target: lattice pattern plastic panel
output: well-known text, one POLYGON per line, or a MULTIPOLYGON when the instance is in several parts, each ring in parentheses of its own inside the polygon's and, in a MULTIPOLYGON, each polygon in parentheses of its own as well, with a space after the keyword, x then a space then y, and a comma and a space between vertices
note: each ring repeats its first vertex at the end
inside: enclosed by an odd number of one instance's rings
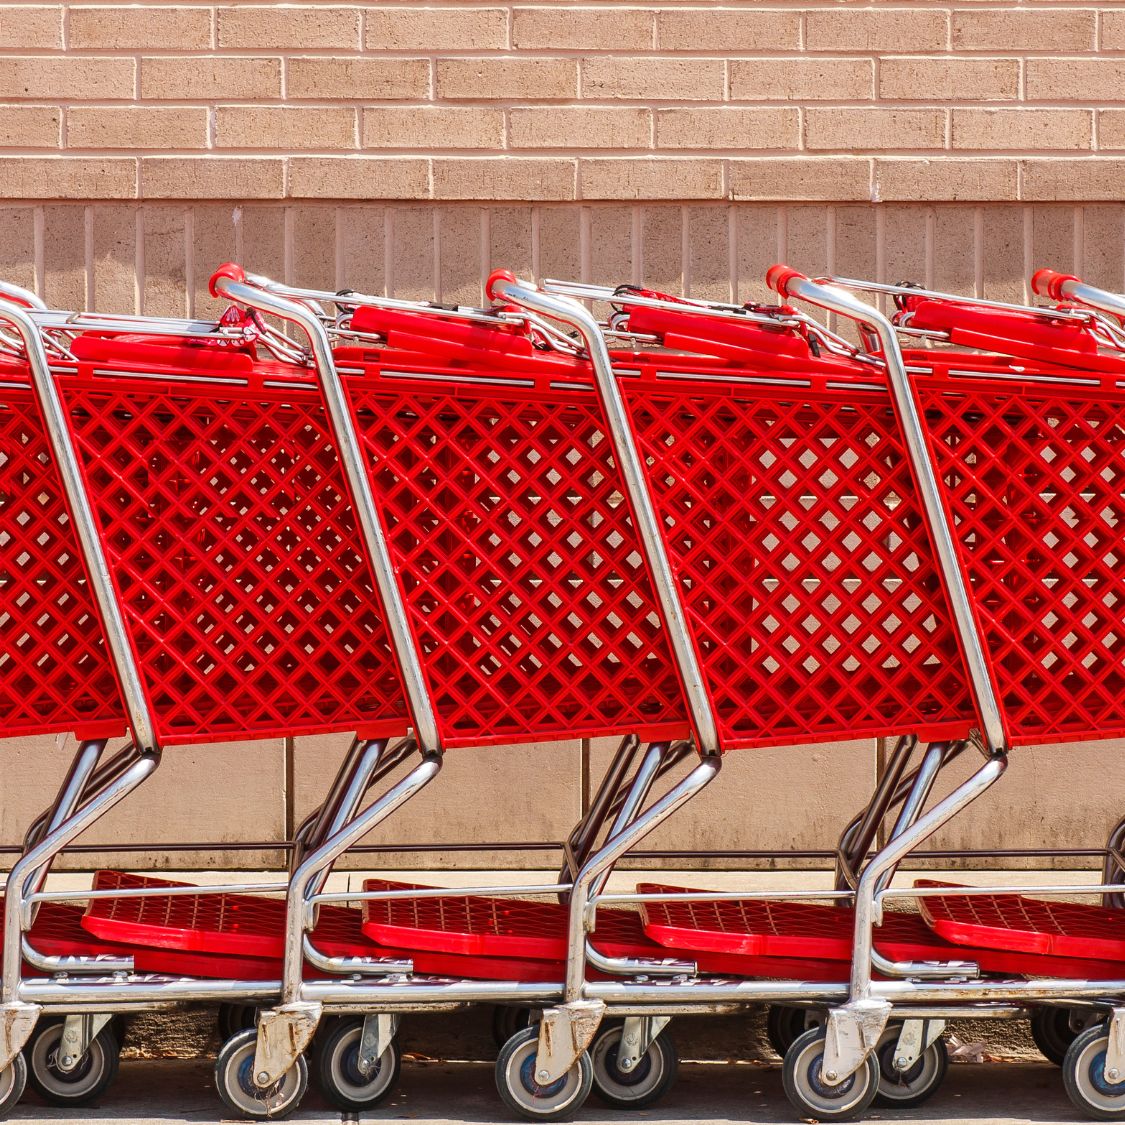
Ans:
POLYGON ((682 734, 686 729, 684 707, 647 573, 592 394, 561 390, 529 394, 517 380, 507 385, 493 372, 486 387, 474 384, 471 371, 447 384, 377 376, 348 380, 353 412, 366 446, 373 485, 385 508, 392 550, 447 745, 484 744, 642 731, 682 734))
POLYGON ((75 731, 90 735, 120 733, 124 728, 124 712, 104 645, 101 628, 40 418, 29 390, 6 386, 0 390, 0 724, 6 736, 75 731))
MULTIPOLYGON (((133 951, 124 945, 98 940, 83 928, 82 922, 83 912, 81 907, 63 903, 44 902, 39 904, 33 925, 27 935, 32 948, 46 956, 75 956, 112 955, 129 956, 133 951)), ((0 897, 0 909, 4 901, 0 897)))
POLYGON ((321 405, 313 390, 198 388, 173 381, 105 376, 94 380, 62 379, 71 426, 83 459, 85 476, 160 736, 167 743, 360 729, 391 734, 405 728, 405 710, 381 614, 321 405))
MULTIPOLYGON (((956 943, 1064 957, 1125 961, 1125 911, 1095 905, 1036 899, 1021 895, 975 895, 971 896, 925 897, 919 899, 920 909, 925 919, 941 937, 956 943)), ((957 886, 934 881, 919 880, 914 884, 919 887, 957 886)))
POLYGON ((1011 737, 1017 743, 1094 739, 1125 734, 1125 609, 1123 531, 1125 524, 1125 397, 1107 386, 1093 390, 1076 386, 1040 392, 1021 386, 975 385, 926 379, 916 384, 938 471, 1011 737))
POLYGON ((812 396, 795 380, 793 389, 652 379, 623 380, 635 432, 648 459, 648 476, 726 747, 896 734, 913 729, 931 737, 962 732, 974 723, 963 667, 893 414, 885 394, 847 388, 812 396))
MULTIPOLYGON (((675 946, 681 956, 698 956, 701 969, 708 958, 718 953, 758 951, 756 975, 780 977, 786 979, 839 980, 852 956, 855 915, 852 909, 792 902, 747 899, 716 902, 674 902, 641 904, 646 934, 664 945, 675 946)), ((992 975, 1112 980, 1119 974, 1119 964, 1079 959, 1073 956, 1042 955, 1042 951, 1022 951, 1014 946, 995 948, 966 939, 967 944, 948 940, 930 928, 924 915, 887 910, 874 936, 877 951, 894 961, 972 961, 984 972, 992 975)), ((690 888, 644 883, 637 888, 639 892, 670 895, 690 893, 690 888)))

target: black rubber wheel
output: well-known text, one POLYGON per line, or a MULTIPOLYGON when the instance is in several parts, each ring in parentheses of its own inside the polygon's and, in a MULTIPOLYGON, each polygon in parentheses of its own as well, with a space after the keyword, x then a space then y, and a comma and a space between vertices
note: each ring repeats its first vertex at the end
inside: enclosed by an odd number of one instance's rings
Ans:
POLYGON ((826 1034, 825 1028, 817 1027, 807 1031, 796 1039, 785 1056, 783 1064, 783 1085, 787 1096, 802 1118, 812 1118, 818 1121, 849 1121, 861 1116, 871 1105, 879 1089, 879 1064, 874 1052, 869 1055, 856 1073, 833 1087, 822 1081, 821 1070, 826 1034))
POLYGON ((1108 1028, 1106 1024, 1099 1024, 1085 1030, 1075 1038, 1065 1056, 1062 1071, 1065 1089, 1072 1103, 1087 1116, 1095 1119, 1112 1121, 1125 1120, 1125 1084, 1111 1085, 1105 1076, 1105 1063, 1108 1046, 1108 1028))
POLYGON ((766 1022, 766 1035, 771 1046, 778 1056, 784 1058, 793 1042, 807 1030, 807 1009, 775 1004, 768 1007, 766 1022))
POLYGON ((1036 1046, 1047 1060, 1058 1066, 1063 1066, 1067 1052, 1079 1033, 1071 1027, 1071 1011, 1064 1007, 1045 1006, 1035 1009, 1030 1019, 1031 1034, 1036 1046))
POLYGON ((217 1025, 221 1042, 225 1042, 240 1031, 255 1027, 256 1023, 257 1010, 254 1005, 223 1002, 219 1006, 217 1012, 217 1025))
POLYGON ((534 1071, 538 1048, 539 1030, 537 1026, 519 1031, 502 1047, 497 1060, 495 1071, 497 1088, 506 1106, 516 1114, 532 1121, 566 1121, 572 1119, 588 1098, 593 1084, 593 1067, 588 1053, 583 1052, 567 1073, 555 1082, 540 1085, 536 1080, 534 1071))
POLYGON ((905 1071, 897 1070, 894 1064, 895 1050, 901 1028, 901 1024, 893 1023, 886 1029, 875 1052, 879 1067, 879 1086, 873 1104, 880 1107, 909 1108, 922 1104, 934 1094, 944 1081, 949 1065, 948 1051, 942 1037, 928 1046, 917 1061, 905 1071))
POLYGON ((394 1090, 399 1078, 401 1066, 401 1051, 395 1039, 388 1045, 369 1074, 363 1075, 358 1068, 359 1048, 364 1021, 362 1017, 341 1017, 331 1022, 314 1048, 314 1069, 321 1092, 332 1105, 344 1112, 359 1112, 376 1107, 394 1090))
POLYGON ((282 1119, 298 1108, 307 1090, 308 1082, 308 1065, 303 1055, 298 1057, 293 1067, 275 1083, 266 1089, 261 1089, 253 1082, 253 1067, 257 1041, 257 1029, 249 1028, 238 1032, 224 1043, 217 1057, 215 1068, 216 1089, 225 1106, 235 1114, 253 1120, 282 1119))
POLYGON ((659 1101, 675 1083, 678 1069, 678 1058, 673 1040, 666 1027, 656 1038, 631 1072, 623 1072, 617 1065, 618 1050, 624 1026, 622 1022, 614 1021, 603 1026, 596 1037, 589 1052, 593 1068, 593 1090, 600 1100, 612 1108, 628 1110, 643 1109, 659 1101))
POLYGON ((498 1049, 504 1046, 516 1032, 532 1026, 534 1013, 532 1009, 523 1007, 508 1005, 498 1005, 493 1008, 492 1025, 492 1036, 498 1049))
POLYGON ((28 1070, 27 1081, 35 1092, 48 1104, 61 1107, 81 1107, 95 1102, 112 1083, 118 1072, 120 1047, 112 1022, 101 1029, 92 1041, 85 1055, 71 1071, 63 1071, 58 1064, 58 1051, 64 1028, 64 1020, 51 1018, 39 1022, 23 1051, 28 1070))
POLYGON ((23 1096, 28 1080, 28 1067, 24 1054, 18 1053, 10 1065, 0 1072, 0 1119, 4 1118, 13 1109, 23 1096))

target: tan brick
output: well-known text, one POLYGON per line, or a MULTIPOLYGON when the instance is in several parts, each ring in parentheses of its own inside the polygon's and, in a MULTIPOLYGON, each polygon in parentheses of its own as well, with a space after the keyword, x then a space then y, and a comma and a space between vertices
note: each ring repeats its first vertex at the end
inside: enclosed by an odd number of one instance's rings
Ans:
MULTIPOLYGON (((1104 8, 1101 11, 1101 20, 1100 43, 1102 50, 1118 50, 1125 49, 1125 12, 1108 10, 1104 8)), ((3 17, 0 15, 0 28, 3 23, 3 17)))
POLYGON ((651 144, 651 111, 643 108, 619 107, 552 106, 532 108, 514 108, 509 111, 509 142, 512 148, 649 148, 651 144))
POLYGON ((281 65, 278 59, 238 57, 152 57, 142 59, 140 78, 141 97, 145 99, 178 101, 186 100, 265 99, 281 97, 281 65))
POLYGON ((865 200, 871 197, 871 161, 866 158, 818 157, 787 159, 766 158, 730 160, 729 179, 732 198, 747 200, 865 200))
POLYGON ((656 148, 725 149, 774 149, 797 148, 799 144, 799 114, 795 108, 708 108, 658 109, 656 117, 656 148))
POLYGON ((942 110, 923 109, 864 108, 860 109, 812 107, 806 112, 806 145, 811 150, 858 150, 943 148, 945 136, 945 114, 942 110))
POLYGON ((580 197, 584 199, 713 199, 722 197, 722 162, 718 160, 673 158, 648 159, 591 158, 580 161, 580 197))
POLYGON ((900 8, 849 8, 842 9, 811 9, 806 14, 806 48, 815 51, 842 52, 870 51, 879 52, 927 52, 944 50, 949 40, 948 15, 941 11, 916 7, 900 8))
POLYGON ((408 199, 429 197, 429 161, 419 157, 312 157, 296 156, 289 159, 288 182, 288 195, 299 198, 320 198, 369 199, 392 198, 408 199))
POLYGON ((67 115, 67 144, 69 148, 172 149, 206 148, 208 138, 208 110, 203 107, 100 107, 76 106, 69 109, 67 115))
POLYGON ((1103 110, 1098 113, 1098 143, 1100 149, 1120 149, 1125 148, 1125 110, 1103 110))
POLYGON ((877 198, 882 201, 906 200, 915 201, 968 201, 1011 200, 1017 198, 1017 165, 1015 160, 993 159, 965 159, 919 160, 886 158, 875 160, 877 198))
POLYGON ((169 46, 181 51, 207 49, 211 44, 211 10, 204 7, 183 7, 168 5, 159 7, 109 6, 71 8, 67 29, 68 47, 83 49, 144 49, 156 46, 169 46))
POLYGON ((952 15, 952 45, 955 50, 991 50, 1010 52, 1027 50, 1056 52, 1093 50, 1095 34, 1095 12, 1091 9, 1070 9, 1057 11, 1037 10, 1016 11, 1010 8, 1003 9, 965 10, 954 11, 952 15))
POLYGON ((1109 200, 1120 201, 1125 180, 1125 159, 1096 159, 1086 158, 1029 159, 1022 161, 1022 199, 1036 201, 1060 201, 1069 200, 1094 201, 1109 200))
POLYGON ((286 88, 288 97, 298 99, 394 100, 412 98, 427 98, 429 90, 429 61, 424 59, 295 57, 287 60, 286 88))
POLYGON ((145 206, 142 212, 142 233, 144 249, 144 271, 142 291, 143 310, 147 316, 189 316, 187 286, 187 232, 186 221, 187 209, 181 205, 145 206))
POLYGON ((219 46, 224 48, 277 49, 358 49, 360 45, 360 13, 358 8, 278 5, 274 4, 219 8, 217 15, 217 36, 219 46))
POLYGON ((136 160, 131 158, 72 157, 41 158, 37 157, 0 157, 0 197, 35 199, 116 199, 133 198, 136 194, 136 160))
MULTIPOLYGON (((35 288, 35 250, 34 213, 30 207, 15 206, 0 208, 0 277, 26 288, 35 288)), ((528 276, 525 272, 519 276, 528 276)))
POLYGON ((599 9, 591 7, 514 8, 512 20, 513 47, 519 49, 549 48, 583 50, 612 50, 616 52, 651 49, 653 42, 653 12, 640 9, 624 7, 599 9))
POLYGON ((504 123, 502 111, 498 108, 474 107, 419 106, 397 107, 368 107, 363 110, 362 143, 363 148, 407 148, 415 150, 454 148, 503 148, 504 123))
POLYGON ((218 106, 215 116, 215 144, 217 148, 272 149, 282 150, 319 150, 352 149, 356 148, 357 128, 356 111, 350 107, 328 106, 306 107, 272 106, 218 106))
POLYGON ((505 49, 508 44, 507 13, 501 8, 468 8, 379 7, 366 9, 365 45, 368 50, 415 50, 429 52, 505 49))
POLYGON ((175 157, 152 157, 141 157, 141 196, 147 199, 230 199, 281 198, 284 187, 284 162, 279 158, 175 157))
POLYGON ((795 50, 799 47, 800 12, 796 10, 775 11, 747 8, 672 9, 659 11, 656 18, 657 48, 664 51, 694 50, 718 52, 722 54, 764 50, 795 50))
POLYGON ((433 162, 433 185, 435 199, 529 200, 569 200, 575 198, 575 162, 570 158, 435 158, 433 162))
POLYGON ((590 99, 601 98, 645 100, 654 99, 679 100, 721 100, 724 96, 724 64, 722 59, 588 57, 582 60, 582 82, 583 96, 590 99))
POLYGON ((878 96, 884 99, 935 102, 960 99, 970 94, 974 101, 1012 100, 1018 96, 1019 64, 1015 59, 931 58, 906 57, 902 58, 885 58, 880 61, 878 96))
POLYGON ((469 59, 439 59, 436 63, 436 88, 439 98, 472 99, 551 100, 572 99, 577 96, 577 63, 571 58, 473 58, 469 59))
POLYGON ((1076 109, 970 109, 954 108, 952 114, 952 149, 957 150, 990 149, 1003 150, 1089 149, 1092 141, 1092 111, 1076 109))
POLYGON ((61 6, 26 6, 17 5, 0 7, 0 42, 4 47, 25 50, 50 50, 59 49, 63 47, 62 10, 61 6))
POLYGON ((1079 96, 1087 104, 1125 101, 1125 59, 1116 58, 1083 59, 1069 58, 1033 58, 1027 60, 1025 79, 1027 101, 1050 100, 1069 100, 1079 96))
POLYGON ((77 100, 94 99, 127 99, 134 95, 135 60, 123 58, 67 57, 4 57, 0 63, 0 98, 77 100))
POLYGON ((736 100, 767 100, 803 102, 821 100, 870 100, 874 93, 874 63, 869 59, 764 58, 732 60, 730 64, 731 99, 736 100))
POLYGON ((59 148, 62 110, 51 106, 0 105, 0 147, 19 148, 59 148))

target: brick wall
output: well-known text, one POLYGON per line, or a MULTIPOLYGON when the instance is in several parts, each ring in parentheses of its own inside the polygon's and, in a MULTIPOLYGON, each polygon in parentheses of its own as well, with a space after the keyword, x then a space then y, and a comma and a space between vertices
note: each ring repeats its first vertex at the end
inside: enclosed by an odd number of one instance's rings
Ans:
MULTIPOLYGON (((721 298, 762 295, 761 277, 771 261, 889 280, 908 279, 1019 300, 1034 266, 1049 264, 1125 290, 1125 2, 966 0, 948 3, 763 2, 519 3, 246 4, 156 3, 134 7, 0 3, 0 275, 36 287, 53 305, 166 314, 211 312, 205 279, 227 257, 295 283, 474 301, 491 266, 602 281, 639 280, 721 298)), ((147 794, 117 810, 93 839, 258 839, 288 832, 322 791, 339 754, 337 742, 298 741, 170 752, 147 794)), ((871 786, 881 758, 871 742, 736 756, 713 794, 663 832, 664 846, 826 847, 871 786)), ((388 828, 387 838, 560 839, 578 813, 607 750, 578 743, 454 756, 435 789, 388 828)), ((1118 815, 1124 757, 1117 746, 1070 750, 1061 781, 1054 751, 1021 751, 999 791, 951 829, 950 842, 988 845, 1002 823, 1010 846, 1057 840, 1097 845, 1118 815)), ((50 739, 3 744, 6 782, 0 788, 0 842, 17 841, 62 774, 64 759, 50 739)), ((212 861, 231 866, 271 859, 231 851, 212 861)), ((537 856, 501 853, 495 862, 536 862, 537 856)))

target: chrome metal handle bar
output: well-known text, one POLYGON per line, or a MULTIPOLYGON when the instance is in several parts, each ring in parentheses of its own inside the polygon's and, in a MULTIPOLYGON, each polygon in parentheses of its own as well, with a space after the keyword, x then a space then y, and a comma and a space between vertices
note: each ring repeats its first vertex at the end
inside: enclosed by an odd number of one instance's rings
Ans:
MULTIPOLYGON (((1063 275, 1053 275, 1053 281, 1049 288, 1049 294, 1053 297, 1057 295, 1066 297, 1101 312, 1109 314, 1114 317, 1125 317, 1125 296, 1101 289, 1087 284, 1075 277, 1063 275)), ((1040 277, 1049 271, 1039 271, 1032 280, 1032 284, 1037 287, 1040 277)))
POLYGON ((989 669, 982 637, 979 633, 950 525, 947 518, 919 412, 892 323, 878 311, 840 288, 817 283, 795 273, 770 279, 781 291, 854 321, 877 337, 883 354, 895 408, 919 492, 969 674, 971 688, 989 753, 1003 753, 1007 748, 1002 715, 989 669))
POLYGON ((146 753, 157 750, 155 728, 145 695, 140 672, 130 644, 91 503, 84 486, 77 452, 70 437, 64 405, 50 368, 42 336, 30 311, 10 301, 0 298, 0 319, 13 327, 21 339, 29 367, 33 388, 44 420, 53 458, 58 469, 69 512, 86 566, 90 583, 122 694, 129 725, 139 752, 146 753))
POLYGON ((629 426, 627 413, 605 342, 594 316, 575 300, 542 292, 531 283, 494 276, 490 283, 490 294, 572 326, 580 333, 591 361, 610 436, 659 601, 701 755, 710 755, 719 752, 719 737, 701 669, 690 636, 686 615, 644 474, 643 462, 629 426))
POLYGON ((386 624, 402 676, 419 746, 423 753, 440 751, 440 738, 434 711, 369 479, 365 471, 362 450, 351 419, 342 380, 336 368, 326 330, 317 316, 306 306, 219 273, 212 278, 213 292, 220 293, 235 302, 299 326, 310 340, 314 366, 318 374, 334 438, 349 487, 377 589, 385 610, 386 624))
POLYGON ((10 282, 0 280, 0 298, 10 300, 16 303, 22 303, 33 309, 44 310, 48 307, 37 294, 30 290, 10 282))

